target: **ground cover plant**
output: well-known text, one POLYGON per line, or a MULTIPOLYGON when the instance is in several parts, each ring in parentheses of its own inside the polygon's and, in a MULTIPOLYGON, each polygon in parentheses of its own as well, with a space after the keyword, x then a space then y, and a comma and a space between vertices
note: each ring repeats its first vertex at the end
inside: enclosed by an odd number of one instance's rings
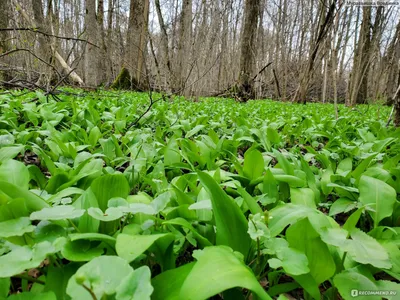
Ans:
POLYGON ((378 106, 359 106, 356 110, 339 105, 339 117, 336 121, 333 104, 314 104, 300 105, 267 101, 251 101, 245 104, 223 99, 204 99, 196 103, 179 98, 160 100, 144 115, 149 100, 147 94, 94 92, 83 97, 60 95, 56 100, 39 93, 26 93, 0 94, 0 299, 200 299, 352 299, 354 291, 387 291, 385 295, 371 295, 368 299, 395 298, 394 292, 399 291, 400 269, 400 203, 397 196, 400 191, 400 130, 385 125, 390 108, 378 106))

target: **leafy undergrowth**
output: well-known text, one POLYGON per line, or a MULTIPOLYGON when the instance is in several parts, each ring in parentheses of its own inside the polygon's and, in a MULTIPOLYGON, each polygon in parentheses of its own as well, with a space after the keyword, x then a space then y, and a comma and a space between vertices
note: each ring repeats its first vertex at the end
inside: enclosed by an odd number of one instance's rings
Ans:
POLYGON ((0 299, 146 299, 305 299, 353 299, 354 293, 386 291, 387 295, 372 295, 367 299, 394 298, 394 292, 399 291, 400 267, 400 207, 398 197, 400 190, 400 131, 386 126, 380 117, 389 115, 388 108, 363 106, 353 110, 340 106, 340 119, 334 120, 333 106, 318 104, 296 105, 266 101, 254 101, 244 104, 222 99, 206 99, 195 103, 177 98, 168 102, 159 102, 133 126, 129 127, 146 109, 148 95, 127 93, 118 95, 101 92, 82 97, 60 95, 57 102, 40 94, 0 95, 0 299))

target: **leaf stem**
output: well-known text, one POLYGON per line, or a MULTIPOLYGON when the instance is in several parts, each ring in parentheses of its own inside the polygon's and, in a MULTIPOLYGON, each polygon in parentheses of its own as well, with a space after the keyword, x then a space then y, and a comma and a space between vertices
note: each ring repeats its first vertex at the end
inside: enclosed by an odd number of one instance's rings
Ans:
POLYGON ((76 225, 75 225, 71 219, 68 219, 69 222, 74 229, 79 233, 80 233, 80 231, 76 225))
POLYGON ((87 291, 89 292, 93 300, 97 300, 97 298, 93 291, 89 287, 84 284, 80 285, 87 291))

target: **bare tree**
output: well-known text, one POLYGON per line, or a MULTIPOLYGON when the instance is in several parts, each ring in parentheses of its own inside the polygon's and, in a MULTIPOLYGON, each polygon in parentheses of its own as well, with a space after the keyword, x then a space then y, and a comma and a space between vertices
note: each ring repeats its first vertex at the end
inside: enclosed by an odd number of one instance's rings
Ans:
MULTIPOLYGON (((9 9, 8 11, 9 5, 8 0, 4 0, 0 1, 0 28, 7 28, 8 26, 8 19, 9 9)), ((7 31, 0 31, 0 54, 7 52, 10 49, 9 44, 9 35, 7 31)), ((8 72, 6 71, 1 71, 0 69, 0 80, 4 80, 7 81, 8 79, 8 72)), ((0 64, 0 68, 2 67, 0 64)))
POLYGON ((141 90, 145 89, 144 78, 145 62, 147 50, 146 49, 148 38, 148 28, 149 6, 149 0, 131 0, 130 5, 130 11, 127 38, 127 45, 128 47, 125 52, 125 60, 127 68, 130 72, 131 78, 132 88, 136 90, 141 90))
POLYGON ((243 26, 240 50, 240 70, 238 86, 238 96, 244 101, 255 98, 254 81, 252 78, 254 73, 256 52, 257 52, 255 48, 256 42, 257 26, 260 7, 260 0, 246 0, 245 4, 243 20, 243 26))
POLYGON ((190 68, 189 64, 190 60, 191 47, 192 33, 192 0, 182 0, 182 8, 180 22, 180 33, 178 53, 178 60, 177 69, 176 73, 179 81, 179 90, 182 91, 185 96, 190 96, 190 89, 186 85, 189 76, 190 68))

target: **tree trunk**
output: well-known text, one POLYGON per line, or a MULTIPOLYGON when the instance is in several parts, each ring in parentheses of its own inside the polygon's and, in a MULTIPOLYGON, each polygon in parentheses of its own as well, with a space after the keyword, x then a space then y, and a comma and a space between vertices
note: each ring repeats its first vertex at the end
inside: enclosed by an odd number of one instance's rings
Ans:
POLYGON ((372 50, 373 47, 381 29, 382 18, 383 14, 383 7, 378 7, 371 36, 371 18, 372 14, 371 7, 367 7, 363 7, 363 16, 358 43, 355 53, 353 67, 349 84, 349 97, 348 103, 352 106, 356 104, 363 104, 367 102, 368 94, 368 81, 372 50))
MULTIPOLYGON (((100 53, 100 49, 92 45, 87 45, 85 64, 85 80, 87 85, 92 86, 97 86, 101 84, 103 75, 100 68, 101 57, 100 53)), ((85 0, 85 13, 86 11, 85 20, 86 34, 88 41, 96 45, 100 45, 99 32, 96 13, 96 0, 85 0)))
POLYGON ((394 103, 393 95, 395 95, 396 88, 400 83, 400 64, 396 62, 400 61, 400 20, 396 28, 396 32, 388 48, 387 53, 384 58, 384 61, 387 65, 387 71, 384 73, 387 73, 386 91, 387 97, 387 105, 393 105, 394 103))
POLYGON ((172 69, 171 62, 171 60, 169 50, 169 41, 167 32, 167 28, 164 21, 159 0, 155 0, 155 6, 160 27, 161 31, 161 44, 163 56, 163 62, 165 71, 168 73, 167 79, 169 91, 175 91, 176 87, 176 82, 174 73, 172 69))
POLYGON ((310 51, 311 51, 306 68, 303 72, 301 76, 300 83, 294 96, 292 101, 305 104, 307 101, 307 94, 309 86, 313 72, 315 62, 320 46, 322 45, 331 26, 333 21, 336 8, 336 4, 337 0, 333 0, 330 4, 329 8, 325 16, 325 12, 326 6, 328 1, 322 2, 320 4, 320 15, 318 23, 320 25, 316 35, 315 36, 314 41, 311 42, 310 51))
MULTIPOLYGON (((0 28, 6 28, 8 27, 8 23, 9 5, 8 0, 1 0, 0 3, 0 28)), ((9 44, 9 35, 7 31, 1 31, 0 34, 0 54, 7 52, 10 49, 9 44)), ((9 73, 5 71, 0 71, 0 80, 8 81, 10 79, 9 77, 9 73)), ((3 58, 3 61, 7 63, 9 59, 3 58)))
POLYGON ((247 101, 255 98, 254 82, 252 76, 254 72, 256 53, 257 52, 255 48, 258 18, 259 14, 260 0, 246 0, 245 4, 243 20, 243 26, 240 50, 240 71, 238 85, 238 96, 243 101, 247 101))
POLYGON ((130 5, 130 10, 127 41, 127 48, 125 52, 125 60, 126 66, 130 73, 132 90, 144 90, 148 88, 145 81, 145 60, 147 52, 148 32, 149 2, 149 0, 131 0, 130 5))
POLYGON ((192 31, 192 0, 182 0, 182 10, 180 24, 180 34, 178 50, 178 68, 177 72, 178 76, 180 93, 187 97, 190 96, 190 90, 187 86, 188 77, 189 77, 190 68, 189 64, 190 60, 191 49, 192 31))

